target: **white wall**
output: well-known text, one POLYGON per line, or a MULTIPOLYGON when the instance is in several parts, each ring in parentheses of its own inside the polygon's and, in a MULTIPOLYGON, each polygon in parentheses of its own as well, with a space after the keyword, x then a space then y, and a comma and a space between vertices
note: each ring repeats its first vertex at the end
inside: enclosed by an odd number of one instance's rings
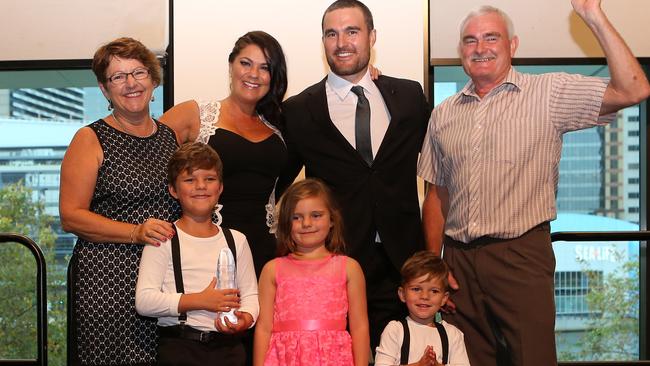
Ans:
POLYGON ((168 0, 108 0, 104 1, 94 0, 0 0, 0 61, 25 60, 92 59, 95 51, 99 46, 117 37, 128 36, 138 39, 158 55, 164 53, 168 42, 168 0))
MULTIPOLYGON (((510 15, 515 27, 515 33, 520 37, 520 44, 516 57, 602 57, 603 54, 594 37, 582 21, 573 11, 569 0, 518 1, 512 0, 456 0, 452 3, 447 0, 431 0, 430 12, 431 26, 431 58, 458 58, 456 49, 459 38, 459 24, 468 12, 484 4, 489 4, 500 8, 510 15)), ((650 0, 602 0, 602 6, 612 22, 619 31, 637 57, 650 57, 650 42, 648 38, 647 24, 650 13, 650 0)))
MULTIPOLYGON (((174 86, 175 102, 191 99, 221 99, 227 96, 229 89, 229 82, 227 58, 236 39, 250 30, 262 30, 271 34, 280 42, 286 55, 289 81, 287 97, 296 94, 308 86, 322 79, 328 71, 322 49, 321 36, 321 16, 332 0, 255 0, 228 2, 227 9, 222 1, 204 0, 176 0, 174 4, 174 86)), ((372 10, 378 40, 374 46, 373 61, 384 74, 416 80, 423 84, 426 66, 425 56, 426 16, 426 0, 404 0, 400 2, 381 0, 367 0, 363 2, 372 10)))

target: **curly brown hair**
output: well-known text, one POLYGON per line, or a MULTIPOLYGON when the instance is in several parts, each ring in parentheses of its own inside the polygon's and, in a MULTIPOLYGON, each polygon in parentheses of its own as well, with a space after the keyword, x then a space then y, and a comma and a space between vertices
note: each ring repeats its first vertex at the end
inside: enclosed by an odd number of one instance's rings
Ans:
POLYGON ((156 86, 161 84, 162 80, 162 73, 160 63, 155 54, 151 51, 139 41, 128 37, 123 37, 114 40, 102 46, 95 52, 92 63, 92 69, 96 77, 98 82, 105 86, 108 80, 106 73, 111 61, 115 57, 126 59, 135 59, 139 61, 148 69, 153 82, 156 86))

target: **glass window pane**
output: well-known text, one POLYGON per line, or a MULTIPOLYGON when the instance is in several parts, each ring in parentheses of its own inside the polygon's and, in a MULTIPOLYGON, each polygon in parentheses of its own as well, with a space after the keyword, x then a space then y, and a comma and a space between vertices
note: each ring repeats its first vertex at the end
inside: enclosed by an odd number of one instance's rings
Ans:
MULTIPOLYGON (((0 243, 0 260, 3 264, 0 268, 0 294, 2 294, 0 302, 0 332, 2 336, 0 343, 0 359, 10 360, 23 359, 37 359, 37 338, 36 286, 36 262, 29 249, 15 242, 0 243)), ((10 211, 9 205, 0 202, 0 216, 10 211)), ((0 232, 7 232, 10 226, 0 218, 0 232)), ((6 194, 0 191, 0 199, 15 196, 12 192, 6 194)))
MULTIPOLYGON (((0 232, 21 232, 24 225, 31 227, 26 233, 40 245, 46 255, 48 270, 48 306, 49 326, 48 331, 49 353, 49 365, 64 365, 66 350, 66 279, 65 275, 68 260, 76 238, 72 235, 62 231, 59 219, 58 206, 60 163, 71 139, 78 129, 109 114, 107 102, 97 85, 94 75, 91 70, 45 70, 41 71, 0 71, 0 154, 0 194, 17 190, 27 195, 29 199, 18 204, 13 210, 30 208, 33 216, 36 211, 42 220, 39 224, 51 230, 47 236, 34 229, 35 222, 27 222, 31 216, 23 213, 14 219, 0 213, 0 232)), ((14 347, 7 341, 13 337, 27 339, 17 329, 7 326, 11 318, 0 314, 0 359, 9 357, 3 353, 3 347, 14 347)), ((159 87, 154 91, 155 101, 151 103, 151 113, 154 118, 162 114, 163 87, 159 87)), ((33 271, 20 269, 20 276, 32 275, 33 271)), ((17 283, 27 283, 31 277, 21 280, 17 283)), ((5 263, 4 254, 0 252, 0 257, 5 263)), ((0 278, 0 287, 5 282, 0 278)), ((36 330, 35 322, 32 331, 36 330)), ((0 311, 7 306, 2 305, 0 311)))

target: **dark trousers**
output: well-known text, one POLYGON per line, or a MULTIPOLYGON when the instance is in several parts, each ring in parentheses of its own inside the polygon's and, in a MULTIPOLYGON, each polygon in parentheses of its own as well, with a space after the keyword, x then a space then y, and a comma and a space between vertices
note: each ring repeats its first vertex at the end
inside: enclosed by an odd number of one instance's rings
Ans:
POLYGON ((458 242, 446 236, 444 243, 444 259, 461 287, 450 296, 457 307, 456 314, 445 314, 444 319, 458 327, 464 334, 469 360, 472 365, 489 366, 550 366, 557 365, 554 329, 555 319, 554 292, 555 259, 551 243, 549 223, 542 223, 516 239, 481 238, 469 243, 458 242))
POLYGON ((379 345, 381 334, 389 321, 398 319, 405 316, 407 312, 406 308, 397 295, 397 291, 401 281, 400 273, 394 266, 388 257, 381 243, 373 243, 370 249, 359 261, 364 273, 366 283, 370 340, 370 344, 373 355, 377 346, 379 345))
POLYGON ((187 339, 161 336, 159 339, 158 352, 158 360, 157 365, 166 366, 204 366, 206 365, 243 366, 245 362, 245 353, 243 345, 240 338, 227 336, 207 342, 203 342, 187 339))

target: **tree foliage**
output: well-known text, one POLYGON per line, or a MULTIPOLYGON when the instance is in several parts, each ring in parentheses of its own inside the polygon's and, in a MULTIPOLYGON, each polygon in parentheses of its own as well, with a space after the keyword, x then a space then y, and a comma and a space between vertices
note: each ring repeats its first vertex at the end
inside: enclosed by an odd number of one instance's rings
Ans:
MULTIPOLYGON (((28 236, 38 244, 44 254, 47 266, 48 291, 47 296, 48 318, 48 357, 50 365, 65 365, 66 328, 65 285, 65 265, 56 265, 55 244, 56 236, 51 227, 54 218, 44 213, 43 201, 33 199, 34 192, 21 182, 0 187, 0 233, 13 233, 28 236)), ((36 300, 36 263, 28 249, 16 243, 1 243, 0 248, 0 295, 0 352, 0 359, 34 359, 37 353, 36 300)))
POLYGON ((585 319, 587 329, 580 337, 576 349, 562 354, 561 358, 565 360, 603 361, 622 360, 639 360, 639 263, 637 257, 627 258, 620 251, 615 251, 615 259, 620 264, 615 270, 605 274, 601 272, 590 270, 589 262, 582 262, 583 268, 583 273, 590 277, 589 281, 592 285, 585 299, 591 314, 585 319))

